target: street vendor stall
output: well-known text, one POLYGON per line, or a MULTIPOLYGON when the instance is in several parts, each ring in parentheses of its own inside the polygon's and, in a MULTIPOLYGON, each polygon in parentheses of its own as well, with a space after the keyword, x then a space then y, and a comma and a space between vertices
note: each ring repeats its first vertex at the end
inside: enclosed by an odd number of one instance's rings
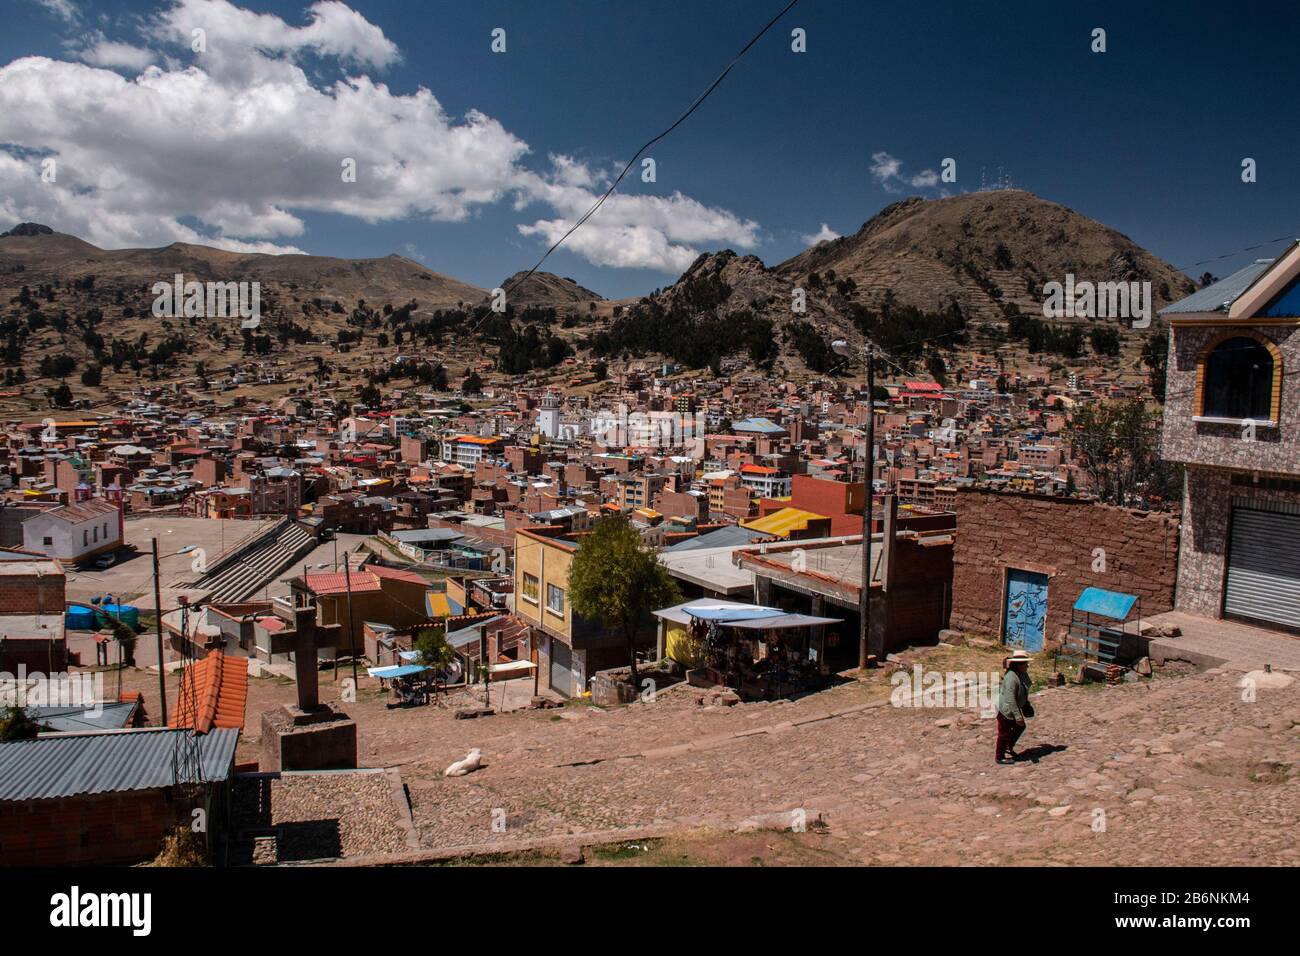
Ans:
POLYGON ((654 612, 664 622, 684 622, 685 638, 677 642, 682 655, 690 658, 692 682, 732 687, 744 700, 773 699, 817 689, 829 683, 832 677, 825 661, 824 625, 842 623, 842 619, 790 613, 778 608, 700 600, 654 612))
POLYGON ((1074 604, 1066 637, 1055 657, 1057 672, 1062 660, 1082 669, 1095 664, 1108 680, 1117 680, 1126 662, 1134 657, 1141 626, 1141 603, 1137 595, 1111 591, 1095 587, 1086 587, 1074 604), (1131 614, 1136 606, 1137 614, 1131 614))
POLYGON ((379 678, 382 684, 390 686, 396 698, 396 703, 403 704, 423 703, 427 701, 428 693, 428 681, 425 676, 431 669, 425 665, 413 664, 404 664, 367 668, 369 676, 379 678))

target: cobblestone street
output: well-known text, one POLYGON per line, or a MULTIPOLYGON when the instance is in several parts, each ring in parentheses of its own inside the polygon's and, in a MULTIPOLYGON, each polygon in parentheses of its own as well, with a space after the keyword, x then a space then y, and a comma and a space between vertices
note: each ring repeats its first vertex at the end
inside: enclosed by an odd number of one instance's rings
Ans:
MULTIPOLYGON (((677 684, 648 701, 606 711, 577 701, 554 710, 522 710, 470 720, 454 720, 454 703, 391 710, 366 678, 357 701, 343 705, 358 722, 361 765, 396 769, 409 792, 414 828, 422 852, 497 846, 504 850, 575 833, 590 842, 617 840, 620 833, 787 828, 803 819, 831 860, 847 863, 910 864, 1297 865, 1300 861, 1295 829, 1300 820, 1300 682, 1258 689, 1256 702, 1243 702, 1240 670, 1169 666, 1149 682, 1050 688, 1034 698, 1038 713, 1019 746, 1039 759, 1004 767, 993 763, 993 723, 971 710, 891 707, 885 673, 788 702, 701 707, 699 690, 677 684), (445 778, 443 769, 475 747, 482 749, 483 768, 465 777, 445 778)), ((310 777, 276 789, 276 821, 338 820, 344 859, 418 852, 398 835, 404 813, 376 779, 351 786, 310 777), (361 807, 348 806, 369 787, 377 788, 361 807)), ((261 712, 293 698, 292 682, 257 677, 250 682, 247 730, 240 753, 256 757, 261 712)), ((997 653, 974 656, 965 648, 909 652, 906 663, 939 669, 995 669, 997 653)), ((125 685, 151 693, 148 672, 130 672, 125 685)), ((322 697, 336 698, 339 686, 322 674, 322 697)))
POLYGON ((869 706, 833 718, 815 719, 832 709, 851 709, 857 686, 790 704, 756 704, 703 713, 686 687, 612 713, 584 710, 568 713, 547 733, 536 727, 544 715, 506 716, 479 728, 486 768, 466 778, 441 779, 419 764, 404 769, 424 847, 490 843, 575 831, 631 829, 656 824, 748 829, 790 825, 797 810, 811 827, 820 817, 843 861, 882 864, 981 864, 1008 863, 1215 865, 1300 863, 1293 829, 1300 820, 1300 697, 1296 686, 1260 691, 1256 703, 1242 702, 1238 672, 1213 672, 1138 685, 1053 689, 1037 698, 1039 714, 1020 745, 1041 757, 1010 767, 993 764, 992 724, 969 712, 869 706), (496 807, 506 812, 506 832, 491 828, 496 807))

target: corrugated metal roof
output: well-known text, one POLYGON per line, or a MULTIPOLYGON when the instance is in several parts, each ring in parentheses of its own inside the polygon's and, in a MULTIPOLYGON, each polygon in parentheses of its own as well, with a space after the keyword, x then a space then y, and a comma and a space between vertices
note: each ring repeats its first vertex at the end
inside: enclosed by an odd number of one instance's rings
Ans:
POLYGON ((743 527, 765 534, 786 537, 795 530, 805 530, 811 520, 826 520, 825 516, 799 509, 786 507, 760 518, 745 521, 743 527))
MULTIPOLYGON (((110 792, 154 789, 178 784, 174 770, 174 753, 186 731, 160 728, 116 732, 51 736, 0 744, 0 801, 41 799, 110 792)), ((204 782, 227 780, 231 771, 239 731, 232 729, 218 729, 196 739, 202 758, 202 772, 204 782)))
POLYGON ((119 729, 128 725, 138 705, 133 701, 109 701, 95 704, 58 706, 48 705, 29 705, 25 709, 28 716, 52 732, 62 733, 95 730, 119 729))
POLYGON ((737 525, 730 525, 681 542, 666 549, 667 553, 677 553, 701 549, 745 546, 759 538, 770 537, 762 532, 737 525))
POLYGON ((1272 259, 1260 259, 1227 277, 1204 288, 1183 299, 1160 310, 1160 315, 1222 311, 1226 312, 1231 305, 1276 261, 1272 259))

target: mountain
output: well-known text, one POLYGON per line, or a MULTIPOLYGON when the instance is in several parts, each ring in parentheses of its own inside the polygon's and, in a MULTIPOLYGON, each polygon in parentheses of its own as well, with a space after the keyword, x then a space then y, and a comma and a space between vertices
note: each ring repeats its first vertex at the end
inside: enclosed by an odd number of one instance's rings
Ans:
POLYGON ((590 304, 604 302, 604 297, 581 286, 569 278, 563 278, 547 272, 537 272, 512 289, 512 284, 521 280, 528 274, 522 270, 502 282, 500 288, 509 290, 509 303, 516 308, 531 307, 554 308, 558 311, 582 311, 589 308, 590 304))
POLYGON ((1048 281, 1064 282, 1068 273, 1080 281, 1150 281, 1156 309, 1195 290, 1189 278, 1118 232, 1064 206, 1040 198, 1024 190, 996 190, 931 200, 912 197, 888 206, 865 223, 855 234, 818 244, 775 267, 774 272, 792 282, 806 283, 814 273, 833 284, 853 280, 852 299, 876 309, 889 291, 896 302, 927 311, 940 311, 955 301, 969 318, 1001 320, 1007 306, 1015 306, 1027 314, 1041 314, 1041 286, 1048 281))
POLYGON ((49 227, 38 223, 24 222, 7 231, 0 234, 0 238, 14 237, 18 237, 53 234, 53 230, 49 227))
POLYGON ((34 285, 56 278, 67 282, 92 276, 112 284, 135 281, 149 287, 182 272, 188 281, 261 282, 264 290, 300 297, 338 300, 350 308, 359 298, 378 305, 390 303, 395 307, 414 299, 421 309, 455 307, 459 302, 476 303, 485 296, 485 290, 430 270, 399 255, 367 259, 344 259, 332 257, 231 252, 200 245, 176 243, 160 248, 104 250, 73 237, 33 224, 24 224, 0 237, 0 284, 7 286, 6 276, 21 267, 23 284, 34 285))

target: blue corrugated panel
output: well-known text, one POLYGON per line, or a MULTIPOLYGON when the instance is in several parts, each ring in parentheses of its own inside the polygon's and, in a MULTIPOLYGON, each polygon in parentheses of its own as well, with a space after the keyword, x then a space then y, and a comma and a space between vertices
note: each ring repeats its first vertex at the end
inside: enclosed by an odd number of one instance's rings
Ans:
POLYGON ((1226 312, 1232 303, 1243 294, 1268 267, 1273 263, 1273 259, 1262 259, 1254 262, 1233 274, 1198 291, 1187 297, 1160 310, 1160 315, 1222 311, 1226 312))
MULTIPOLYGON (((40 799, 110 792, 154 789, 178 784, 174 771, 174 755, 188 730, 149 729, 144 730, 52 736, 0 744, 0 801, 40 799)), ((217 729, 198 737, 204 783, 228 780, 239 734, 237 729, 217 729)))
POLYGON ((1137 600, 1136 596, 1088 586, 1081 594, 1074 606, 1075 610, 1106 617, 1115 620, 1124 620, 1132 609, 1137 600))

